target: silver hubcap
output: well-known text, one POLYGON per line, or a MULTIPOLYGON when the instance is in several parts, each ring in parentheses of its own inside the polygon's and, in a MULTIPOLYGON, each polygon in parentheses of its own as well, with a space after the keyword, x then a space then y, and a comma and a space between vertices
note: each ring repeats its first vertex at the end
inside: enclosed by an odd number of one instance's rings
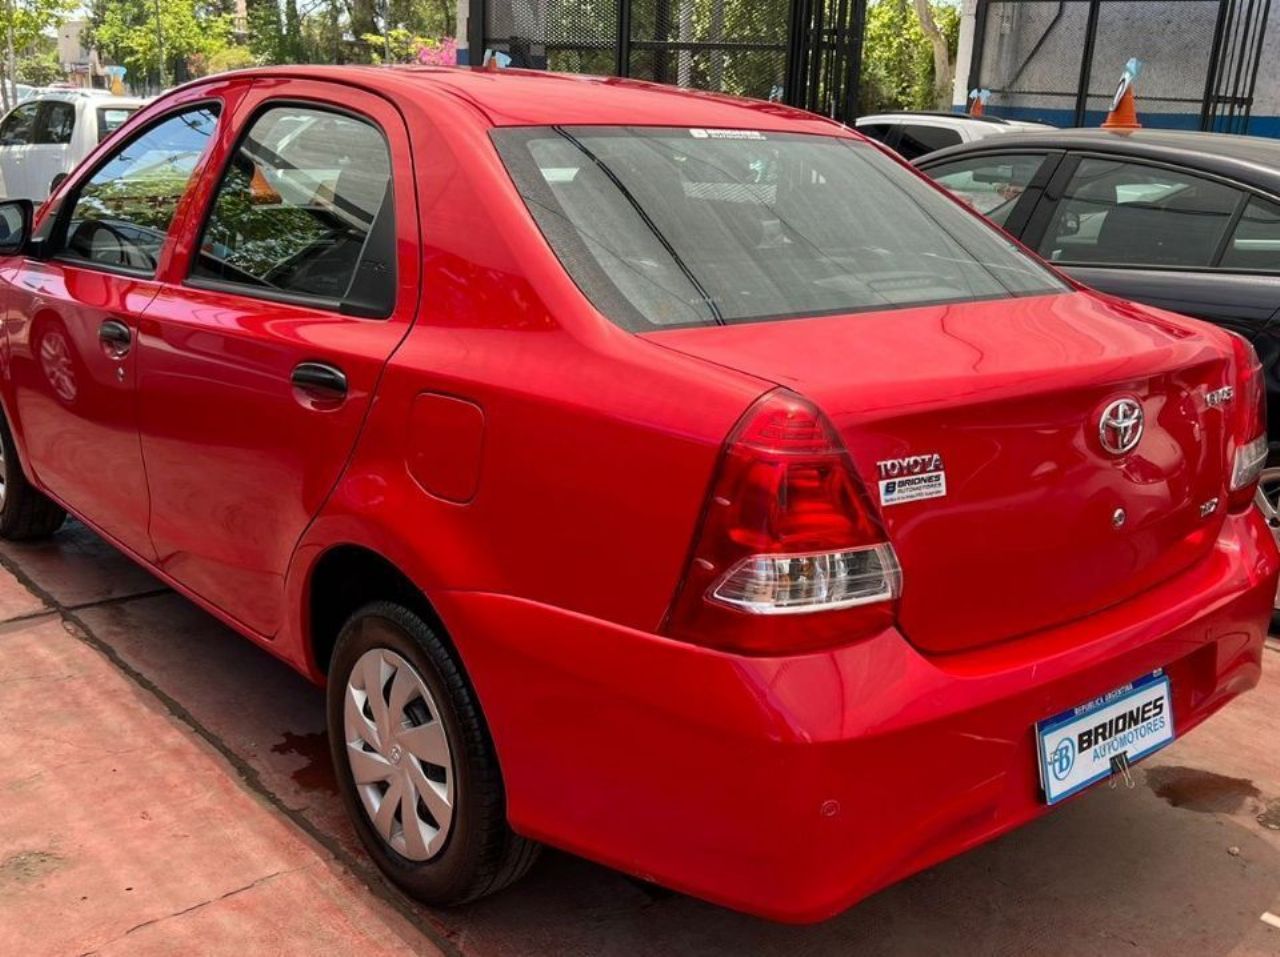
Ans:
MULTIPOLYGON (((1263 515, 1273 534, 1280 544, 1280 468, 1270 468, 1263 471, 1255 500, 1259 510, 1263 515)), ((1278 592, 1272 607, 1280 610, 1280 592, 1278 592)))
POLYGON ((399 854, 414 861, 427 861, 442 849, 449 833, 455 804, 455 778, 449 742, 435 702, 423 679, 406 659, 387 649, 372 649, 358 659, 350 675, 345 694, 344 721, 347 755, 358 794, 372 824, 388 845, 399 854))

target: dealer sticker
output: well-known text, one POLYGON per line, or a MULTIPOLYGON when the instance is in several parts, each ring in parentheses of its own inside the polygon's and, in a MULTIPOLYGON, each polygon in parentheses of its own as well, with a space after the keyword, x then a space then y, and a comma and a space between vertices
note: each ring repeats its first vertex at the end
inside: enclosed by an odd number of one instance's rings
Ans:
POLYGON ((1174 737, 1169 679, 1162 672, 1156 672, 1036 725, 1041 783, 1047 802, 1053 804, 1128 766, 1172 741, 1174 737))
POLYGON ((734 140, 767 140, 765 133, 754 130, 689 128, 690 137, 701 139, 734 140))
POLYGON ((946 476, 941 456, 937 452, 883 460, 876 463, 879 476, 880 505, 888 506, 942 497, 947 494, 946 476))

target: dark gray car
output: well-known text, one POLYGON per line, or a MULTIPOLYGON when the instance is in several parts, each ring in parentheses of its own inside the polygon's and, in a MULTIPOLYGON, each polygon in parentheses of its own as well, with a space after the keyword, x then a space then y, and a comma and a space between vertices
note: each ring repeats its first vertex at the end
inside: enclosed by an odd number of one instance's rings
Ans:
POLYGON ((1125 134, 1085 129, 1006 135, 935 152, 916 161, 918 167, 1080 282, 1105 292, 1211 321, 1243 334, 1255 345, 1266 374, 1272 465, 1280 460, 1280 141, 1216 134, 1146 130, 1125 134))

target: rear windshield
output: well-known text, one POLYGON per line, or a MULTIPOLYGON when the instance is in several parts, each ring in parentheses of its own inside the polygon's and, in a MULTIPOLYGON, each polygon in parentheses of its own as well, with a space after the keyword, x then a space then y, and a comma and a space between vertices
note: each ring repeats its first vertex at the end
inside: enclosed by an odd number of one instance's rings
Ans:
POLYGON ((99 142, 104 140, 127 120, 139 108, 135 107, 99 107, 97 111, 98 115, 98 134, 99 142))
POLYGON ((503 129, 491 132, 498 150, 528 208, 567 271, 602 313, 629 330, 732 323, 1041 294, 1065 290, 1063 283, 1006 238, 864 142, 827 136, 681 128, 556 127, 503 129))

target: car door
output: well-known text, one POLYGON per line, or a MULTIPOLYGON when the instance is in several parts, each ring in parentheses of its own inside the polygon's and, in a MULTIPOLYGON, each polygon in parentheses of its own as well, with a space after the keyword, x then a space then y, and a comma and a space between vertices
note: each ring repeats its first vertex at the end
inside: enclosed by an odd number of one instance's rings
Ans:
POLYGON ((30 189, 31 185, 26 169, 26 157, 33 141, 40 101, 18 105, 8 114, 0 125, 0 198, 9 199, 33 198, 30 189))
POLYGON ((1236 184, 1172 166, 1112 156, 1075 154, 1063 162, 1024 232, 1023 240, 1080 282, 1101 291, 1216 322, 1252 338, 1271 320, 1280 302, 1280 277, 1223 268, 1221 261, 1228 249, 1228 242, 1252 195, 1236 184))
POLYGON ((38 201, 47 198, 54 178, 70 169, 69 159, 77 121, 77 103, 58 100, 42 101, 36 120, 32 145, 27 148, 24 164, 27 181, 28 197, 38 201))
POLYGON ((923 172, 959 199, 1014 236, 1019 236, 1062 157, 1063 151, 1016 150, 964 155, 930 162, 927 158, 918 164, 923 172))
POLYGON ((135 346, 139 319, 161 286, 157 275, 169 233, 189 179, 196 174, 217 126, 218 105, 208 103, 179 109, 154 122, 104 158, 66 197, 48 223, 47 254, 18 262, 12 275, 8 302, 10 359, 15 401, 31 466, 41 484, 71 509, 135 553, 151 559, 148 488, 139 444, 136 395, 137 353, 135 346))
POLYGON ((409 140, 397 109, 378 96, 326 82, 292 81, 249 93, 238 111, 235 144, 214 175, 202 222, 194 220, 171 279, 149 308, 141 329, 139 394, 141 441, 152 496, 151 533, 162 569, 256 634, 271 636, 281 622, 285 574, 295 545, 337 480, 354 445, 383 366, 408 329, 417 308, 420 252, 409 140))

